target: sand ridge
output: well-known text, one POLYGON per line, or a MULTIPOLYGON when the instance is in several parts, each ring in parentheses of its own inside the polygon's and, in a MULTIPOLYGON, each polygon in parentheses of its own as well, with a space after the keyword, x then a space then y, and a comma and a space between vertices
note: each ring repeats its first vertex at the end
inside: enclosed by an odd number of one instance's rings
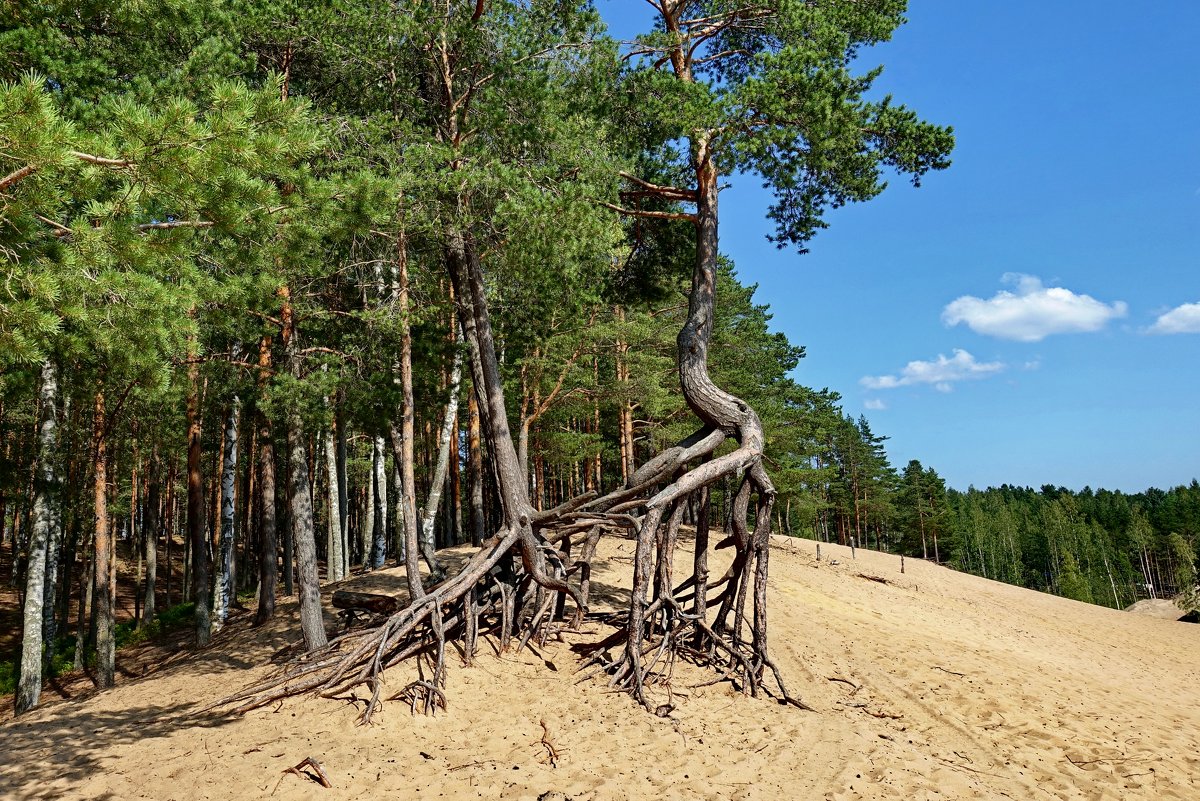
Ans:
MULTIPOLYGON (((282 605, 280 619, 261 631, 232 624, 203 652, 84 700, 55 704, 0 726, 0 798, 216 799, 535 798, 553 790, 573 799, 1190 799, 1200 797, 1200 689, 1200 627, 1105 609, 992 582, 924 562, 880 554, 825 545, 818 563, 813 542, 775 538, 770 578, 771 649, 793 691, 819 711, 813 713, 741 696, 725 685, 690 689, 704 674, 681 669, 672 683, 675 709, 667 719, 650 715, 597 679, 577 684, 575 642, 603 635, 604 627, 590 623, 591 634, 500 657, 488 645, 472 669, 450 656, 447 713, 415 718, 401 702, 389 703, 368 728, 355 725, 359 707, 352 700, 296 699, 237 718, 193 714, 193 710, 265 673, 272 655, 298 636, 295 604, 282 605), (310 756, 324 764, 333 788, 281 771, 310 756)), ((618 607, 626 597, 632 542, 616 539, 603 543, 595 574, 597 597, 618 607)), ((399 591, 403 571, 393 569, 343 583, 357 589, 399 591)), ((397 690, 413 676, 396 669, 387 681, 397 690)))

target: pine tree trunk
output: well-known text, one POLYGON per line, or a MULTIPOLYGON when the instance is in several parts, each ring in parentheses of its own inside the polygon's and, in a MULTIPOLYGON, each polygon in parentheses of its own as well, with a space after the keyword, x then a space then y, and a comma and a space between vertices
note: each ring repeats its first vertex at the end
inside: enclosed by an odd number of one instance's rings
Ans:
POLYGON ((258 602, 254 625, 261 625, 274 616, 278 575, 278 558, 275 475, 275 457, 269 421, 260 410, 259 457, 259 490, 260 494, 259 579, 258 602))
POLYGON ((115 623, 114 619, 115 591, 112 568, 114 553, 107 503, 107 475, 108 459, 106 437, 106 410, 103 390, 98 387, 95 398, 95 410, 93 422, 93 435, 95 467, 94 496, 95 530, 94 537, 95 559, 95 588, 94 603, 96 623, 96 682, 100 688, 112 687, 115 680, 115 623))
MULTIPOLYGON (((291 525, 295 546, 301 626, 306 649, 310 651, 325 646, 327 642, 321 605, 316 553, 315 536, 307 450, 299 408, 293 407, 288 414, 288 434, 291 525)), ((284 323, 283 340, 293 378, 299 379, 301 375, 298 339, 292 310, 286 288, 279 293, 284 300, 282 315, 284 323)))
POLYGON ((289 416, 288 440, 290 464, 290 504, 296 554, 297 573, 301 618, 301 626, 306 649, 310 651, 325 645, 327 641, 321 608, 319 578, 317 567, 312 500, 309 492, 308 463, 301 421, 297 412, 289 416))
MULTIPOLYGON (((48 668, 56 646, 59 617, 55 615, 60 593, 69 596, 69 577, 70 563, 66 565, 67 577, 62 583, 62 587, 60 592, 60 576, 63 564, 63 501, 60 483, 56 489, 56 497, 52 499, 51 515, 54 522, 50 529, 47 541, 44 592, 42 615, 42 638, 45 646, 43 664, 48 668)), ((61 618, 66 626, 66 612, 63 611, 61 618)))
MULTIPOLYGON (((54 585, 55 573, 47 569, 47 553, 53 551, 54 532, 60 527, 56 512, 58 491, 55 467, 57 432, 57 374, 52 362, 46 361, 42 364, 40 395, 40 426, 38 444, 38 480, 35 485, 34 518, 27 569, 20 677, 15 697, 15 711, 20 714, 36 706, 39 699, 42 681, 44 612, 48 593, 50 597, 50 617, 53 621, 53 593, 46 590, 54 585)), ((44 644, 52 650, 55 643, 51 640, 44 644)))
POLYGON ((282 532, 281 560, 284 595, 290 597, 295 596, 295 570, 296 566, 295 551, 295 531, 292 519, 291 496, 290 492, 292 471, 290 456, 290 441, 286 434, 283 445, 285 449, 282 459, 285 469, 283 492, 284 502, 281 506, 283 514, 276 524, 282 532))
POLYGON ((205 525, 205 491, 201 463, 202 456, 199 365, 193 362, 188 368, 189 388, 187 407, 188 430, 187 475, 187 522, 191 575, 191 598, 195 602, 194 625, 198 645, 207 646, 211 636, 210 583, 210 567, 205 525))
MULTIPOLYGON (((401 337, 399 357, 397 364, 402 398, 400 430, 397 435, 393 425, 392 436, 394 455, 401 477, 402 490, 397 502, 403 528, 403 554, 410 597, 415 600, 423 598, 425 594, 419 571, 419 557, 422 544, 416 505, 416 492, 414 462, 415 415, 412 376, 412 350, 407 242, 402 227, 396 254, 395 273, 395 292, 401 323, 401 337)), ((430 568, 436 571, 436 563, 431 563, 430 568)))
POLYGON ((457 408, 452 425, 452 439, 450 465, 450 473, 448 477, 448 483, 450 495, 451 512, 448 541, 449 545, 453 546, 459 544, 463 536, 462 491, 462 477, 460 453, 461 432, 459 415, 457 408))
POLYGON ((479 412, 476 392, 472 389, 468 397, 468 474, 470 489, 471 542, 474 547, 481 546, 486 534, 483 486, 484 476, 479 412))
POLYGON ((139 462, 136 435, 132 443, 133 466, 131 472, 131 479, 129 527, 131 551, 136 554, 136 561, 134 591, 134 612, 133 621, 136 626, 140 626, 142 603, 141 595, 142 591, 143 562, 142 531, 139 518, 141 485, 139 483, 138 466, 139 462))
POLYGON ((152 455, 148 468, 149 474, 143 519, 146 568, 144 591, 143 622, 147 624, 152 622, 156 613, 157 555, 157 541, 159 534, 159 511, 161 491, 159 479, 159 469, 157 452, 152 455))
POLYGON ((176 468, 173 463, 168 473, 167 491, 164 506, 165 518, 163 528, 165 539, 165 579, 164 594, 165 603, 168 610, 172 605, 172 546, 174 538, 177 518, 175 487, 177 475, 176 468))

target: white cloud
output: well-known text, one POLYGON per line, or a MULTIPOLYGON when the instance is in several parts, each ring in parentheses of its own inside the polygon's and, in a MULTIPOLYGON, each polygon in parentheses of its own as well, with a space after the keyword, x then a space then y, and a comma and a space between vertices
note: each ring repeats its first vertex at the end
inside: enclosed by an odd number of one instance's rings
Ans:
POLYGON ((968 295, 960 297, 948 304, 942 312, 942 321, 949 326, 965 323, 976 333, 1025 342, 1036 342, 1051 334, 1093 332, 1102 329, 1109 321, 1127 315, 1127 304, 1122 301, 1106 304, 1088 295, 1078 294, 1061 287, 1044 287, 1039 278, 1023 274, 1009 273, 1002 277, 1003 282, 1016 285, 1016 293, 1002 290, 988 300, 968 295))
POLYGON ((934 361, 911 360, 897 375, 869 376, 864 377, 859 381, 864 387, 875 390, 888 389, 918 384, 931 384, 940 392, 950 392, 954 382, 985 377, 1003 370, 1006 366, 1000 362, 978 362, 973 355, 963 349, 954 349, 952 357, 948 358, 940 353, 934 361))
POLYGON ((881 399, 874 398, 865 400, 863 405, 865 409, 874 411, 885 410, 888 408, 886 403, 881 399))
POLYGON ((1153 326, 1150 327, 1149 332, 1159 334, 1200 333, 1200 303, 1186 303, 1159 316, 1153 326))

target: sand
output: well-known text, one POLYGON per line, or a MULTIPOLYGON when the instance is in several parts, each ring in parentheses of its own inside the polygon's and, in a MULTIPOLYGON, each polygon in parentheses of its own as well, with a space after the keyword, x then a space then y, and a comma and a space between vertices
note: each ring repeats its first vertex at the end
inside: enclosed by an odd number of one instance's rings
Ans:
MULTIPOLYGON (((354 725, 359 707, 348 701, 301 698, 235 718, 195 715, 194 708, 261 676, 273 652, 291 642, 298 630, 294 606, 284 605, 279 621, 262 632, 231 624, 199 655, 180 654, 167 665, 127 663, 128 676, 115 689, 49 705, 0 727, 0 797, 7 799, 281 799, 537 798, 553 790, 573 799, 1200 799, 1200 627, 1101 608, 1016 588, 911 559, 901 575, 899 558, 825 545, 820 563, 810 541, 777 539, 771 562, 770 605, 773 652, 794 692, 818 711, 808 712, 742 696, 725 685, 688 689, 702 674, 679 672, 670 717, 656 718, 595 679, 576 684, 577 657, 568 641, 501 657, 488 650, 471 669, 454 657, 448 679, 449 709, 435 718, 413 716, 401 702, 388 703, 369 728, 354 725), (310 756, 325 766, 332 788, 283 770, 310 756)), ((633 543, 617 539, 602 546, 596 592, 609 603, 622 603, 633 543)), ((403 585, 402 571, 388 570, 341 586, 397 592, 403 585)), ((397 669, 388 684, 398 690, 412 675, 397 669)), ((576 642, 601 636, 599 625, 576 642)))

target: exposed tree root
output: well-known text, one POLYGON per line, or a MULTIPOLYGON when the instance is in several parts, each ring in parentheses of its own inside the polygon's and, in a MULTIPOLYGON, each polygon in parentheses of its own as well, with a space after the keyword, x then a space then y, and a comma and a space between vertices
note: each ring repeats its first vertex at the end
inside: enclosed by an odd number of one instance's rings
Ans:
POLYGON ((377 625, 345 632, 320 649, 293 658, 265 680, 215 702, 208 709, 232 706, 239 714, 293 695, 342 696, 364 686, 371 692, 359 722, 368 723, 384 701, 398 699, 427 715, 446 708, 445 665, 447 642, 454 642, 465 664, 474 661, 481 630, 494 632, 500 652, 508 649, 516 638, 518 650, 566 630, 577 630, 587 610, 593 558, 604 533, 636 535, 632 600, 626 613, 607 617, 619 629, 589 650, 579 669, 583 678, 603 673, 611 687, 627 692, 650 711, 664 706, 655 690, 669 691, 675 666, 680 659, 714 670, 712 682, 730 681, 748 696, 768 695, 802 708, 809 708, 790 695, 766 648, 766 586, 770 520, 775 491, 757 457, 742 447, 722 457, 710 458, 725 437, 704 429, 642 467, 626 487, 600 498, 586 496, 537 516, 536 522, 499 532, 456 573, 377 625), (745 468, 734 501, 732 533, 716 547, 734 547, 733 563, 721 577, 710 581, 707 570, 708 532, 707 487, 738 468, 745 468), (696 544, 690 575, 676 584, 675 559, 684 512, 690 502, 698 512, 696 544), (416 658, 422 677, 384 699, 383 674, 394 665, 416 658), (757 496, 754 529, 746 525, 751 497, 757 496), (698 468, 685 471, 688 461, 704 460, 698 468), (609 653, 617 647, 623 648, 615 659, 609 653))

